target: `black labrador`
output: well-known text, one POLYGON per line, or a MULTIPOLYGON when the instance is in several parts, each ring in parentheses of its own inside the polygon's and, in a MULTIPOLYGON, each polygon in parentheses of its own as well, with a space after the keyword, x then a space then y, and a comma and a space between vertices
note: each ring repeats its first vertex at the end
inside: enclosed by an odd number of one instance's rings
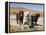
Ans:
POLYGON ((31 26, 28 27, 34 27, 34 25, 37 25, 38 18, 40 17, 40 14, 36 13, 38 14, 34 14, 34 16, 32 13, 31 18, 31 26))

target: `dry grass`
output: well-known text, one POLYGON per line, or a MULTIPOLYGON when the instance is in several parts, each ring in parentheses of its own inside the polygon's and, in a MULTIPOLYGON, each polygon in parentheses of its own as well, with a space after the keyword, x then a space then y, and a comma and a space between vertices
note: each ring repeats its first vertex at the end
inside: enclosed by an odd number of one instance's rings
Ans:
POLYGON ((16 29, 12 26, 10 26, 10 30, 8 31, 12 32, 16 32, 16 29))

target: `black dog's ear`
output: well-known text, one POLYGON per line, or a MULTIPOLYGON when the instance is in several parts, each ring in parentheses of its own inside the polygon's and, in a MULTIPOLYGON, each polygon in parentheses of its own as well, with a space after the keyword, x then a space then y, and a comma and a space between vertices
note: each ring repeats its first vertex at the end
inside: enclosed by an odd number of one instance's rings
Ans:
POLYGON ((40 17, 40 14, 38 13, 35 15, 38 17, 40 17))

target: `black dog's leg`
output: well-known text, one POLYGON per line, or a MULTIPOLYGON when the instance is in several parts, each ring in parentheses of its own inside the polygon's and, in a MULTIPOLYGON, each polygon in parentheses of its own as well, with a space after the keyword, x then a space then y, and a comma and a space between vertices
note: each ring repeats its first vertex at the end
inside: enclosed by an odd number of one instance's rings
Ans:
POLYGON ((30 26, 29 27, 29 28, 33 28, 34 27, 34 23, 32 22, 30 26))

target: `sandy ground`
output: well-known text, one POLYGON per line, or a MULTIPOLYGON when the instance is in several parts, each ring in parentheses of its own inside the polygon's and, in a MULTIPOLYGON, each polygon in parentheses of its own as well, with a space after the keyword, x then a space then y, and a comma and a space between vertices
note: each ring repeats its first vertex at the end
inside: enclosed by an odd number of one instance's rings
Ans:
POLYGON ((34 26, 34 28, 30 28, 29 30, 28 25, 21 25, 17 24, 16 19, 15 20, 16 16, 9 16, 11 17, 10 24, 10 32, 22 31, 34 31, 39 30, 43 30, 43 17, 39 17, 38 22, 37 20, 37 24, 40 24, 38 26, 34 26), (21 27, 26 27, 24 29, 21 27), (12 19, 13 18, 15 19, 12 19))

